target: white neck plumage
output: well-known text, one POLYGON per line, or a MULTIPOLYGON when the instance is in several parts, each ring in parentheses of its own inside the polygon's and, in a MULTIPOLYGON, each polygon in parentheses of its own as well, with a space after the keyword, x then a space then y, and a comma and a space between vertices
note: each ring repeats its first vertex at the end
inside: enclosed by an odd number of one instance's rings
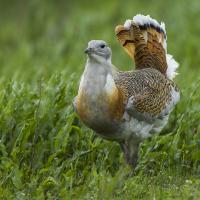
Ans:
POLYGON ((95 55, 91 57, 88 57, 83 75, 82 75, 80 87, 83 88, 89 92, 91 91, 91 93, 99 93, 104 87, 106 82, 106 78, 108 74, 111 74, 111 69, 110 65, 105 59, 100 56, 96 55, 95 55))
POLYGON ((91 62, 101 63, 103 65, 110 64, 111 66, 111 56, 107 58, 104 57, 97 54, 91 54, 88 56, 88 60, 91 62))
POLYGON ((113 72, 114 70, 110 60, 109 63, 106 59, 100 56, 94 54, 94 55, 88 57, 83 75, 82 76, 79 88, 80 91, 84 91, 88 96, 90 95, 92 96, 91 101, 93 98, 94 102, 96 97, 97 99, 99 94, 108 94, 115 90, 116 88, 113 78, 113 72))

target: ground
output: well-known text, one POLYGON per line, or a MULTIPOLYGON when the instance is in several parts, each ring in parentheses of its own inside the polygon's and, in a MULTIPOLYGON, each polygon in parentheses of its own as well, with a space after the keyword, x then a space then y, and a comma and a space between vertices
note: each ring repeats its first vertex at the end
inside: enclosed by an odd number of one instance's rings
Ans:
POLYGON ((167 1, 113 1, 70 1, 34 0, 6 1, 0 0, 0 20, 1 24, 0 35, 0 183, 0 199, 195 199, 200 199, 200 104, 200 77, 200 30, 199 21, 200 15, 199 8, 200 4, 198 0, 190 1, 171 0, 167 1), (181 91, 181 101, 171 115, 169 123, 160 135, 155 136, 143 142, 140 148, 140 154, 139 163, 134 173, 126 164, 119 146, 114 142, 110 142, 103 140, 82 124, 72 107, 72 101, 77 92, 79 80, 84 68, 86 57, 84 51, 88 41, 92 39, 102 39, 108 42, 113 51, 113 63, 123 70, 131 69, 132 64, 129 58, 119 45, 114 36, 114 27, 137 13, 148 14, 157 19, 166 23, 166 27, 168 39, 168 51, 180 63, 179 74, 175 80, 181 91))

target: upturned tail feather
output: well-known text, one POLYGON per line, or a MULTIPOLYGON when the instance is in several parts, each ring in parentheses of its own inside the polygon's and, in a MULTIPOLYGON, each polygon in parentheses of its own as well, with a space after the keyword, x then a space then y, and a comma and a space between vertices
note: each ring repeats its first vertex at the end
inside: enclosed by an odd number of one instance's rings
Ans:
POLYGON ((115 30, 118 39, 123 46, 125 50, 133 60, 135 60, 134 56, 135 52, 135 48, 134 43, 135 42, 130 39, 130 33, 126 32, 129 31, 132 24, 138 25, 142 33, 146 43, 148 43, 148 40, 153 38, 149 38, 149 36, 153 36, 157 40, 151 40, 154 42, 160 43, 162 46, 165 52, 166 60, 165 62, 167 63, 166 75, 169 79, 173 79, 176 75, 177 73, 176 71, 179 65, 175 60, 172 55, 168 54, 167 53, 167 36, 165 28, 165 24, 163 22, 159 23, 154 19, 152 19, 149 15, 145 16, 140 14, 138 14, 132 18, 134 19, 132 20, 126 20, 123 26, 121 25, 117 26, 115 30))

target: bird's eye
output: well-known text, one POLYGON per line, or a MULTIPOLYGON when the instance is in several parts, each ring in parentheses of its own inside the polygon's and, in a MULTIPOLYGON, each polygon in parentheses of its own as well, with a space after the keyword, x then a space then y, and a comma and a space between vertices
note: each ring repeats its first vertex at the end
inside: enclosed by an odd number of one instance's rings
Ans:
POLYGON ((103 49, 104 47, 105 49, 105 44, 103 44, 99 47, 103 49))

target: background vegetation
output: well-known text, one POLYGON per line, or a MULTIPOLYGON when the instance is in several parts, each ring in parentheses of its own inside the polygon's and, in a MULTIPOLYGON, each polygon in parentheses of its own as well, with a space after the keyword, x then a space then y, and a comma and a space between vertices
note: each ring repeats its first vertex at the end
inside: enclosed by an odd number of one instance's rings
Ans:
POLYGON ((102 1, 34 0, 5 1, 0 0, 0 44, 1 48, 0 55, 0 199, 200 199, 200 93, 200 50, 199 46, 200 40, 200 4, 199 0, 188 1, 174 0, 162 1, 154 0, 102 1), (176 81, 181 90, 181 101, 175 111, 171 115, 169 124, 160 135, 156 135, 142 144, 140 151, 140 161, 134 176, 130 176, 131 170, 125 163, 119 147, 116 143, 106 141, 98 137, 83 125, 73 111, 71 102, 77 91, 80 76, 83 71, 86 58, 83 52, 89 40, 94 39, 102 39, 108 42, 113 50, 113 63, 123 70, 130 69, 132 64, 117 42, 114 36, 114 27, 128 18, 132 18, 137 13, 148 14, 157 19, 166 23, 168 39, 168 50, 180 64, 179 72, 176 81))

